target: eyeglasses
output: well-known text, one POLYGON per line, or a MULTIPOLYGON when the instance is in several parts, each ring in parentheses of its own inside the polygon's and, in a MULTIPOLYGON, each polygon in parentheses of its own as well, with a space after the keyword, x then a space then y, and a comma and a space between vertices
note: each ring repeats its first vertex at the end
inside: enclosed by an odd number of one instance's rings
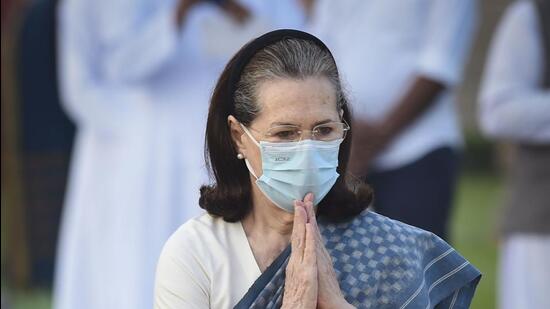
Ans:
POLYGON ((305 133, 310 132, 311 140, 326 141, 331 141, 345 138, 346 134, 350 129, 349 125, 345 122, 330 122, 318 125, 311 130, 303 130, 299 127, 294 125, 285 125, 273 126, 263 133, 251 128, 249 128, 263 135, 263 140, 270 142, 296 142, 307 138, 306 137, 305 133))

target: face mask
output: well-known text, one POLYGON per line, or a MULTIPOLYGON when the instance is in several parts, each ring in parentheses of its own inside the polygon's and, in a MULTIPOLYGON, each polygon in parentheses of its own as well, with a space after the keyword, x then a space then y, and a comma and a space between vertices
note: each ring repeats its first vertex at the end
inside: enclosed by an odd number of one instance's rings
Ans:
POLYGON ((302 200, 309 191, 314 194, 314 203, 315 207, 326 195, 330 190, 339 176, 337 172, 339 147, 343 139, 336 140, 328 142, 324 141, 306 140, 298 142, 275 143, 262 141, 258 143, 252 136, 246 127, 242 126, 246 133, 260 149, 261 154, 263 174, 258 179, 249 162, 245 159, 246 165, 250 172, 256 179, 256 184, 266 197, 279 207, 288 212, 294 212, 294 200, 302 200))

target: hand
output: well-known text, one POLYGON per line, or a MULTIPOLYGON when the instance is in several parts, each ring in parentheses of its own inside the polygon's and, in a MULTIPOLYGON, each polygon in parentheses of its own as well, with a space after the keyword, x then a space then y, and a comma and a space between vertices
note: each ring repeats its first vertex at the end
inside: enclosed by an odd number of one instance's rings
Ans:
POLYGON ((314 195, 310 193, 305 197, 303 202, 308 216, 308 221, 312 226, 315 236, 318 279, 318 295, 317 302, 318 308, 347 308, 352 306, 347 303, 341 291, 333 266, 332 260, 323 243, 323 239, 319 231, 313 206, 314 195))
POLYGON ((316 308, 318 295, 318 277, 316 251, 315 234, 312 224, 307 222, 307 214, 303 202, 296 201, 294 205, 295 207, 293 229, 291 239, 291 253, 288 264, 286 268, 286 275, 282 308, 316 308))
POLYGON ((176 24, 179 28, 184 22, 185 18, 186 18, 188 13, 193 6, 205 0, 179 0, 176 10, 175 14, 175 18, 176 24))
POLYGON ((352 174, 359 177, 364 177, 371 162, 387 145, 391 140, 391 135, 384 125, 375 125, 359 120, 353 123, 353 135, 352 146, 349 169, 352 174))
POLYGON ((224 1, 220 1, 220 5, 225 12, 229 14, 236 22, 242 24, 246 22, 251 16, 252 14, 250 10, 246 7, 241 4, 237 1, 233 0, 226 0, 224 1))

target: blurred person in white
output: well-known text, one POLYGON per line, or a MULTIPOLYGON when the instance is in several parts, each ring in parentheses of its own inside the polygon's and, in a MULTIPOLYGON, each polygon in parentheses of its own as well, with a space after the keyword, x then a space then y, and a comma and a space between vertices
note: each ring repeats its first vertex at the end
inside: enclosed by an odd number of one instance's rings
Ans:
POLYGON ((310 31, 317 34, 332 49, 352 98, 355 119, 350 169, 356 176, 365 177, 375 192, 374 207, 376 211, 391 218, 431 231, 443 238, 447 239, 447 225, 458 167, 459 151, 462 141, 453 92, 459 83, 474 33, 477 14, 477 0, 412 0, 408 1, 390 0, 361 0, 337 1, 319 0, 315 7, 310 31))
POLYGON ((489 52, 480 95, 480 125, 485 135, 492 139, 512 144, 513 152, 511 157, 500 227, 501 240, 500 253, 499 303, 501 309, 528 308, 535 309, 550 308, 550 295, 547 290, 550 285, 550 264, 548 260, 550 253, 550 1, 546 0, 538 1, 516 1, 509 6, 496 32, 489 52))
POLYGON ((295 0, 273 1, 249 0, 236 1, 162 0, 122 1, 65 0, 60 5, 58 13, 60 84, 64 108, 77 124, 78 130, 61 230, 54 290, 54 309, 118 308, 151 308, 153 304, 153 290, 155 266, 163 244, 168 237, 181 223, 198 213, 199 186, 207 180, 203 157, 203 137, 210 91, 229 57, 246 41, 272 28, 302 26, 304 17, 299 4, 295 0))

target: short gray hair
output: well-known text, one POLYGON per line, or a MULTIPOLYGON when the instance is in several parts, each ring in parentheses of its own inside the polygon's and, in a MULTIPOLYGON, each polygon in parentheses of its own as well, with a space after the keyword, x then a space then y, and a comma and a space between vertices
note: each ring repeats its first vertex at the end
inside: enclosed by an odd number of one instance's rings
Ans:
POLYGON ((301 39, 285 39, 266 47, 255 54, 244 68, 234 94, 234 107, 235 117, 246 126, 254 120, 260 111, 260 107, 257 103, 257 92, 259 84, 265 81, 280 79, 305 79, 311 77, 326 77, 336 90, 337 108, 340 109, 345 102, 345 96, 343 92, 336 64, 330 52, 323 49, 313 42, 301 39))

